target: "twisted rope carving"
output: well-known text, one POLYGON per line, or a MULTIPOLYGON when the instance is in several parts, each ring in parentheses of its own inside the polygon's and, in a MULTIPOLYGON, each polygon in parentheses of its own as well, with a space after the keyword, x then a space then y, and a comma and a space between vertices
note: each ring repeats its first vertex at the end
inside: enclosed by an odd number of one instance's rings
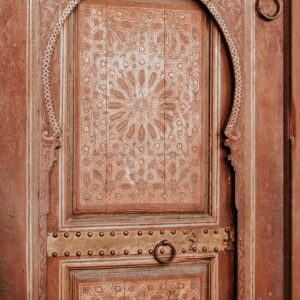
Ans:
POLYGON ((208 9, 215 19, 220 27, 223 34, 227 43, 231 56, 233 66, 235 83, 234 96, 233 104, 230 116, 225 129, 225 135, 233 140, 237 140, 240 136, 240 133, 234 133, 234 128, 237 122, 238 117, 241 109, 242 99, 242 92, 243 88, 242 83, 242 72, 240 63, 239 54, 234 40, 224 20, 215 6, 211 0, 207 4, 208 9))
POLYGON ((70 0, 66 8, 65 8, 55 24, 53 29, 47 42, 47 45, 44 53, 44 57, 42 71, 43 93, 45 101, 45 105, 52 133, 49 133, 47 130, 42 133, 44 139, 49 140, 54 140, 58 138, 62 133, 57 117, 56 117, 53 105, 51 89, 50 82, 50 74, 51 62, 56 43, 60 35, 60 33, 67 18, 81 1, 82 0, 70 0))

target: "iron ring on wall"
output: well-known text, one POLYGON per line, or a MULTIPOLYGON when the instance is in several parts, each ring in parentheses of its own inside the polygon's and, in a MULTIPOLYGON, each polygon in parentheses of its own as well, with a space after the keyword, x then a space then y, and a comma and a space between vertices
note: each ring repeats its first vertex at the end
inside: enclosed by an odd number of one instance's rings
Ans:
POLYGON ((277 8, 277 9, 274 15, 270 15, 266 13, 265 12, 262 6, 262 5, 265 0, 258 0, 257 3, 257 9, 258 13, 261 17, 267 21, 271 21, 276 19, 281 15, 282 11, 282 6, 280 0, 274 0, 276 4, 277 8))

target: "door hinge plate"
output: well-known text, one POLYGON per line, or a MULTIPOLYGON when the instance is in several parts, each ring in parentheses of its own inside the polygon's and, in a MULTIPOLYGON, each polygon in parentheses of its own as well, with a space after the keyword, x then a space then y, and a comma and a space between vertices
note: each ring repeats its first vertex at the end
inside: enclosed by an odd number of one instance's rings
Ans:
MULTIPOLYGON (((194 253, 214 253, 233 250, 234 232, 233 228, 225 228, 194 229, 176 230, 141 230, 91 231, 67 231, 63 232, 49 233, 47 237, 47 253, 48 257, 60 257, 89 256, 146 255, 153 255, 155 247, 163 241, 167 241, 173 245, 178 255, 182 255, 194 253)), ((168 255, 168 249, 161 249, 161 254, 168 255)))

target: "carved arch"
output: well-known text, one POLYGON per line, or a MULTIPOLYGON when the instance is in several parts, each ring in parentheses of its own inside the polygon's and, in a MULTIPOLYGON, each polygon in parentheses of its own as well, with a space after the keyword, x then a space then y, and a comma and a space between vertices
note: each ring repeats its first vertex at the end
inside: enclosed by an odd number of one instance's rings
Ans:
MULTIPOLYGON (((62 132, 54 110, 52 99, 50 83, 50 74, 51 62, 56 43, 59 37, 64 24, 67 19, 72 12, 82 0, 70 0, 55 24, 48 40, 46 49, 44 53, 44 57, 42 70, 43 92, 47 112, 52 132, 44 131, 43 134, 43 138, 47 140, 54 140, 60 137, 62 132)), ((205 5, 219 26, 220 29, 223 34, 230 52, 233 66, 235 83, 234 96, 232 108, 224 133, 230 139, 234 140, 239 138, 240 133, 234 132, 238 117, 241 109, 242 99, 242 92, 243 88, 242 83, 242 77, 240 60, 237 47, 230 31, 222 16, 212 0, 197 0, 205 5)))
MULTIPOLYGON (((68 0, 66 6, 54 25, 47 41, 43 57, 42 74, 42 93, 44 98, 44 102, 49 122, 49 129, 43 127, 42 134, 41 160, 40 195, 39 237, 40 267, 39 299, 46 299, 46 245, 47 223, 47 217, 49 210, 49 178, 55 159, 55 150, 59 145, 59 139, 62 133, 62 129, 56 116, 53 103, 50 83, 51 65, 56 43, 60 36, 61 31, 67 19, 82 0, 68 0)), ((236 173, 236 206, 238 210, 238 259, 239 263, 238 270, 238 299, 245 299, 245 287, 244 238, 245 225, 244 216, 244 189, 243 185, 244 177, 244 158, 242 146, 242 139, 243 135, 241 132, 242 126, 238 126, 238 123, 243 105, 243 97, 244 93, 242 69, 240 55, 236 42, 230 30, 214 0, 196 0, 205 6, 218 25, 220 30, 224 37, 228 47, 233 68, 234 82, 234 93, 232 106, 228 121, 225 128, 224 133, 228 139, 227 144, 231 150, 231 154, 230 159, 236 173)))

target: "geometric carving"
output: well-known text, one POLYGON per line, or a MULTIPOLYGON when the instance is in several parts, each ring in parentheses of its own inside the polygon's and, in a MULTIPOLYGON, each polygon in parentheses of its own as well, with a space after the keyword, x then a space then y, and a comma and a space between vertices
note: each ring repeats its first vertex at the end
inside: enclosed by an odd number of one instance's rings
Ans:
MULTIPOLYGON (((59 36, 61 30, 66 20, 71 13, 82 0, 69 0, 68 4, 63 12, 54 26, 49 38, 47 42, 47 46, 44 55, 44 60, 42 69, 43 73, 43 89, 45 101, 45 104, 51 128, 54 132, 52 136, 48 137, 49 132, 44 130, 43 135, 44 139, 53 140, 60 137, 61 131, 58 121, 55 114, 51 92, 50 81, 50 74, 51 62, 55 45, 59 36)), ((221 29, 229 48, 232 59, 236 87, 234 97, 233 105, 229 120, 225 129, 226 136, 232 139, 236 139, 239 138, 239 134, 233 134, 234 127, 236 125, 242 102, 242 78, 240 60, 238 50, 234 39, 217 7, 215 5, 213 0, 198 0, 205 5, 216 20, 221 29)))
POLYGON ((92 5, 87 2, 78 6, 77 72, 75 87, 76 93, 75 145, 76 149, 75 164, 75 205, 77 211, 93 210, 102 213, 109 213, 137 211, 200 211, 204 209, 208 153, 206 149, 208 136, 205 115, 207 111, 208 76, 206 52, 208 46, 206 35, 206 13, 201 10, 176 10, 166 9, 92 5))
POLYGON ((159 299, 163 300, 174 299, 201 299, 199 292, 201 283, 199 279, 190 279, 181 278, 177 279, 160 281, 161 279, 142 281, 143 280, 127 281, 104 282, 94 283, 83 283, 79 284, 79 289, 80 299, 84 300, 109 299, 135 299, 148 300, 159 299))
POLYGON ((59 138, 62 132, 59 123, 55 114, 52 96, 51 90, 50 77, 51 62, 52 58, 55 48, 56 43, 60 35, 60 33, 66 20, 81 0, 69 0, 68 4, 61 14, 54 26, 47 41, 46 49, 45 49, 44 53, 42 70, 43 92, 45 107, 47 112, 50 125, 52 132, 49 130, 43 130, 42 135, 44 140, 53 141, 59 138))
POLYGON ((240 61, 240 57, 239 52, 237 48, 236 43, 227 25, 219 11, 213 1, 206 1, 208 9, 215 19, 220 27, 221 31, 223 34, 230 52, 233 68, 235 85, 234 92, 233 106, 232 106, 230 115, 224 131, 225 135, 230 139, 234 141, 240 139, 240 134, 239 130, 236 126, 241 109, 243 98, 243 88, 242 71, 240 61))
POLYGON ((107 270, 98 270, 87 272, 75 271, 73 277, 73 294, 76 299, 88 300, 117 299, 151 300, 158 299, 162 300, 175 299, 187 299, 192 300, 205 299, 207 294, 209 284, 208 279, 208 265, 197 263, 195 265, 187 264, 183 266, 171 267, 167 267, 162 270, 152 267, 126 268, 107 270))

